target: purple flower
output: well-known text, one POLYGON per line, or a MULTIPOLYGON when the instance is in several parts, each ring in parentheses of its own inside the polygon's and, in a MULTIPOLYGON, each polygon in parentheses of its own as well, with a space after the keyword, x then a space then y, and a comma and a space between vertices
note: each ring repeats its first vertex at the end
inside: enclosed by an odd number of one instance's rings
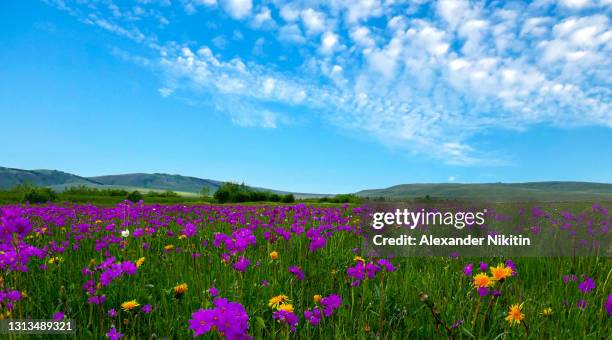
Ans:
POLYGON ((136 264, 130 261, 126 261, 122 263, 121 268, 122 272, 128 275, 135 275, 137 272, 137 268, 136 264))
POLYGON ((195 235, 197 231, 197 228, 195 224, 191 223, 187 223, 184 229, 184 233, 187 237, 191 237, 195 235))
POLYGON ((141 309, 141 310, 144 314, 148 314, 151 313, 152 309, 151 305, 149 304, 144 305, 141 309))
POLYGON ((305 276, 302 270, 297 266, 292 266, 288 268, 288 271, 292 274, 299 280, 304 280, 305 276))
POLYGON ((295 332, 296 328, 297 325, 299 320, 297 316, 292 312, 284 310, 278 310, 273 313, 273 318, 280 321, 285 323, 290 326, 290 328, 291 332, 295 332))
POLYGON ((340 307, 342 303, 342 299, 340 296, 336 295, 330 295, 321 299, 321 305, 322 305, 324 309, 323 310, 324 314, 326 317, 330 317, 333 313, 334 310, 339 308, 340 307))
POLYGON ((380 267, 372 263, 368 263, 367 265, 366 263, 365 269, 368 279, 373 279, 376 275, 377 272, 380 271, 380 267))
POLYGON ((100 305, 106 301, 106 295, 96 296, 95 295, 88 298, 88 304, 93 304, 100 305))
POLYGON ((205 310, 201 309, 192 314, 192 319, 189 320, 189 328, 194 331, 195 337, 206 333, 213 329, 222 334, 228 339, 251 339, 248 335, 249 322, 249 317, 241 304, 234 302, 230 302, 226 299, 222 298, 216 298, 213 303, 215 308, 205 310))
POLYGON ((473 269, 473 264, 471 263, 469 263, 464 267, 463 271, 464 275, 470 277, 472 275, 473 269))
POLYGON ((494 291, 493 289, 492 296, 495 297, 500 297, 502 294, 500 290, 495 289, 494 291))
POLYGON ((356 279, 359 281, 363 280, 365 277, 364 273, 365 267, 365 266, 362 262, 358 261, 353 267, 349 267, 347 270, 347 275, 356 279))
POLYGON ((106 333, 106 336, 111 340, 117 340, 123 337, 123 334, 117 331, 115 327, 113 327, 110 331, 106 333))
POLYGON ((234 270, 242 272, 245 272, 247 268, 250 264, 250 260, 248 258, 241 256, 238 260, 238 261, 233 264, 232 267, 234 270))
POLYGON ((587 307, 588 303, 588 301, 587 300, 579 299, 577 302, 577 306, 579 309, 583 309, 583 310, 587 307))
POLYGON ((511 260, 509 259, 505 261, 506 267, 508 267, 512 269, 512 276, 516 276, 517 274, 516 264, 511 260))
POLYGON ((479 267, 482 272, 486 272, 488 268, 488 264, 484 262, 480 262, 480 263, 479 267))
POLYGON ((315 326, 319 325, 320 322, 322 317, 319 309, 314 309, 312 310, 308 310, 304 311, 304 316, 307 321, 311 324, 315 326))
POLYGON ((488 295, 489 293, 489 288, 487 287, 478 287, 477 290, 478 294, 482 297, 484 297, 488 295))
POLYGON ((117 311, 114 309, 112 308, 108 310, 107 315, 112 318, 117 316, 117 311))
POLYGON ((264 280, 261 281, 261 285, 264 287, 268 287, 269 286, 269 282, 268 281, 264 279, 264 280))
POLYGON ((595 282, 592 278, 588 277, 587 276, 578 286, 578 288, 585 294, 590 293, 596 286, 595 282))
POLYGON ((218 292, 217 288, 213 286, 214 287, 211 287, 208 291, 208 292, 211 296, 211 297, 215 298, 214 297, 218 296, 218 292))
POLYGON ((59 321, 63 319, 65 315, 63 312, 59 311, 55 313, 54 312, 53 318, 54 320, 59 321))
POLYGON ((609 316, 612 316, 612 294, 609 294, 609 295, 605 304, 605 309, 606 309, 609 316))
POLYGON ((13 301, 17 301, 21 300, 22 296, 22 294, 17 290, 10 290, 12 291, 8 291, 6 296, 8 300, 13 301))
POLYGON ((458 320, 454 323, 452 324, 451 328, 454 328, 452 329, 460 327, 463 323, 463 320, 459 319, 461 320, 458 320))
POLYGON ((394 272, 394 267, 391 262, 386 259, 380 259, 379 261, 378 259, 378 264, 383 267, 384 267, 387 272, 394 272))

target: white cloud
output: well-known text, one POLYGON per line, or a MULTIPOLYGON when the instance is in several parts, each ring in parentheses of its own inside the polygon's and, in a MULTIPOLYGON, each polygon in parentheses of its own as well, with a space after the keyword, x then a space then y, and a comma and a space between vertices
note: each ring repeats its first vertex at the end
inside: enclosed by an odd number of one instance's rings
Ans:
POLYGON ((272 18, 270 9, 267 7, 262 7, 261 11, 253 17, 253 25, 256 27, 262 27, 269 24, 270 25, 275 25, 275 23, 273 19, 272 18))
POLYGON ((297 21, 300 16, 300 11, 297 9, 291 4, 283 5, 280 9, 280 15, 285 21, 290 22, 297 21))
POLYGON ((612 127, 611 89, 612 69, 612 26, 607 12, 590 10, 607 5, 604 1, 564 1, 556 5, 552 1, 497 3, 457 0, 442 0, 434 4, 421 6, 421 2, 412 2, 410 9, 398 1, 295 1, 283 4, 273 0, 253 7, 251 1, 224 1, 206 12, 208 22, 214 22, 214 8, 222 8, 234 18, 250 20, 235 25, 246 25, 253 50, 227 59, 215 54, 223 45, 218 38, 210 42, 189 40, 188 31, 184 41, 157 41, 155 32, 148 32, 138 20, 130 20, 120 8, 102 13, 84 5, 76 8, 55 6, 87 23, 150 48, 151 54, 145 57, 119 51, 112 52, 123 59, 163 73, 164 85, 158 90, 161 96, 171 96, 175 91, 204 100, 229 116, 236 125, 272 128, 292 123, 291 112, 302 111, 312 112, 341 128, 368 134, 383 144, 425 154, 452 164, 490 163, 494 151, 479 150, 472 141, 484 131, 500 129, 524 130, 536 125, 574 126, 593 125, 612 127), (251 28, 264 28, 276 13, 280 17, 273 33, 259 36, 251 28))
POLYGON ((327 31, 323 34, 321 38, 321 51, 324 53, 330 53, 334 50, 338 43, 338 35, 332 32, 327 31))
POLYGON ((593 3, 589 0, 560 0, 559 3, 563 6, 570 8, 577 9, 579 9, 591 6, 593 3))
POLYGON ((165 87, 163 88, 158 89, 158 91, 162 97, 167 97, 171 95, 174 91, 174 90, 170 88, 165 87))
POLYGON ((245 18, 251 14, 252 6, 252 0, 224 0, 224 7, 228 14, 235 19, 241 19, 245 18))
POLYGON ((306 41, 298 25, 294 24, 288 24, 280 28, 279 33, 279 39, 285 42, 302 43, 306 41))
POLYGON ((306 28, 307 33, 311 34, 318 33, 322 32, 325 28, 325 17, 323 13, 317 11, 312 9, 313 8, 309 8, 300 12, 300 16, 306 28))

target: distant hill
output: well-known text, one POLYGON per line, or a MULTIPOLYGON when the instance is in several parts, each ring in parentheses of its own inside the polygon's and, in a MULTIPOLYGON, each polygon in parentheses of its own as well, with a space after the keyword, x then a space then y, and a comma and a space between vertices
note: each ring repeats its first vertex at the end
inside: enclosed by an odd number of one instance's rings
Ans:
POLYGON ((177 175, 162 174, 158 173, 153 174, 139 173, 127 174, 90 177, 88 179, 104 185, 119 187, 134 187, 161 190, 167 190, 198 193, 204 187, 208 187, 211 193, 217 190, 223 183, 220 181, 177 175))
MULTIPOLYGON (((138 190, 143 192, 152 191, 163 191, 170 190, 185 196, 191 196, 199 194, 203 187, 208 187, 212 195, 223 183, 222 181, 177 175, 156 173, 152 174, 140 173, 99 176, 87 178, 56 170, 28 170, 0 167, 0 189, 9 189, 19 184, 24 184, 28 183, 51 188, 58 191, 62 191, 69 187, 82 185, 101 189, 108 188, 124 189, 129 191, 138 190)), ((251 187, 255 190, 268 191, 280 194, 286 194, 290 192, 257 187, 251 187)), ((306 193, 292 193, 299 198, 328 196, 306 193)))
POLYGON ((359 191, 355 194, 364 197, 383 197, 395 199, 420 198, 428 195, 435 198, 485 200, 499 202, 506 202, 530 200, 553 201, 605 200, 612 200, 612 184, 585 182, 569 182, 558 181, 554 182, 501 183, 467 184, 454 183, 442 184, 402 184, 383 189, 375 189, 359 191))
POLYGON ((6 189, 11 188, 19 184, 31 183, 40 186, 54 186, 58 184, 96 186, 101 185, 101 183, 95 181, 87 178, 56 170, 26 170, 2 167, 0 167, 0 189, 6 189))
MULTIPOLYGON (((559 181, 551 182, 503 183, 465 184, 456 183, 438 184, 404 184, 382 189, 363 190, 355 193, 360 196, 373 198, 382 197, 394 199, 403 199, 420 198, 428 196, 435 198, 471 200, 482 200, 498 202, 524 201, 529 200, 552 201, 578 201, 585 200, 612 201, 612 184, 604 183, 578 182, 568 182, 559 181)), ((89 177, 84 177, 56 170, 28 170, 0 167, 0 189, 9 189, 19 184, 30 183, 40 186, 50 187, 58 191, 63 191, 68 187, 81 185, 98 188, 116 188, 128 190, 139 190, 143 192, 171 190, 185 196, 197 195, 203 187, 208 187, 212 195, 223 183, 222 181, 177 175, 157 173, 150 174, 142 173, 125 174, 89 177)), ((332 196, 325 194, 293 193, 297 198, 306 198, 332 196)), ((290 192, 254 187, 255 190, 268 191, 280 194, 285 194, 290 192)))

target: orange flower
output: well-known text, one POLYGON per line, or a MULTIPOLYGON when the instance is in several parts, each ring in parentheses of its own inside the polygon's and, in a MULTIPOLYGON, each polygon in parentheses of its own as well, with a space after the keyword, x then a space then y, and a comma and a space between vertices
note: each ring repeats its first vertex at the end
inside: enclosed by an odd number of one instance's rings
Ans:
POLYGON ((504 264, 500 264, 496 267, 491 267, 490 271, 494 280, 498 281, 502 281, 513 274, 513 272, 512 268, 508 267, 507 268, 504 264))
POLYGON ((474 288, 490 287, 494 285, 494 280, 485 273, 480 273, 476 275, 475 275, 473 280, 474 288))
POLYGON ((277 260, 279 256, 278 252, 274 251, 272 251, 269 255, 272 260, 277 260))
POLYGON ((524 315, 522 311, 523 304, 515 304, 511 306, 505 319, 511 324, 509 325, 519 325, 522 321, 524 319, 524 315))

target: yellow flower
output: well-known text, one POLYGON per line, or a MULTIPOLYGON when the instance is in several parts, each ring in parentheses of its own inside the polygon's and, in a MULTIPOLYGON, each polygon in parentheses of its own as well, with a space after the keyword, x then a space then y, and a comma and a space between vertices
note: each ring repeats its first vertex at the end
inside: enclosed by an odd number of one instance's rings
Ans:
POLYGON ((170 251, 174 249, 174 245, 170 244, 171 245, 167 245, 163 248, 167 251, 170 251))
POLYGON ((508 267, 507 268, 504 264, 500 264, 496 267, 491 267, 491 269, 490 269, 493 279, 497 281, 501 281, 505 279, 513 274, 513 272, 512 268, 508 267))
POLYGON ((278 310, 281 310, 289 312, 293 312, 293 306, 290 304, 281 304, 278 308, 278 310))
POLYGON ((185 239, 188 237, 184 234, 181 234, 178 238, 180 240, 185 239))
POLYGON ((122 304, 121 303, 121 307, 124 311, 128 312, 140 306, 140 304, 135 300, 130 300, 132 301, 127 301, 122 304))
POLYGON ((180 297, 181 296, 188 291, 188 286, 185 282, 174 287, 173 289, 176 297, 180 297))
POLYGON ((279 296, 272 297, 269 301, 268 305, 272 308, 278 309, 281 304, 285 304, 288 300, 288 297, 285 295, 277 295, 279 296))
POLYGON ((362 257, 358 256, 357 255, 354 259, 354 261, 361 261, 359 262, 365 263, 365 261, 362 257))
POLYGON ((277 260, 279 256, 278 252, 274 251, 272 251, 269 255, 272 260, 277 260))
POLYGON ((313 299, 316 304, 320 303, 320 302, 322 298, 322 296, 318 294, 317 294, 315 295, 314 295, 313 299))
POLYGON ((524 318, 522 311, 523 304, 515 304, 511 306, 505 319, 511 324, 509 325, 519 325, 522 321, 524 318))
POLYGON ((99 219, 95 221, 95 224, 99 224, 102 223, 102 220, 99 219))
POLYGON ((544 308, 541 314, 546 317, 552 316, 553 312, 552 308, 548 307, 549 308, 544 308))
POLYGON ((145 257, 143 257, 139 258, 136 262, 136 266, 139 267, 144 264, 145 260, 145 257))
POLYGON ((61 257, 53 257, 49 259, 48 262, 50 264, 60 263, 63 262, 63 258, 61 257))
POLYGON ((485 273, 478 273, 480 274, 475 275, 473 280, 474 288, 490 287, 494 285, 494 280, 485 273))

